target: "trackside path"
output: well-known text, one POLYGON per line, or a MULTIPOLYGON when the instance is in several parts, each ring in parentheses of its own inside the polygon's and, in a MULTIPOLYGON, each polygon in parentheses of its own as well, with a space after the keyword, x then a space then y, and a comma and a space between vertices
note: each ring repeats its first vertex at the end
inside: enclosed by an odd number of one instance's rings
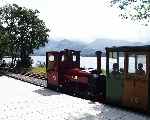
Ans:
POLYGON ((24 82, 11 78, 4 76, 0 76, 0 120, 150 120, 150 117, 143 115, 135 113, 128 112, 124 110, 121 110, 117 108, 113 108, 99 103, 93 103, 87 100, 82 99, 70 96, 60 93, 54 92, 50 90, 24 82))

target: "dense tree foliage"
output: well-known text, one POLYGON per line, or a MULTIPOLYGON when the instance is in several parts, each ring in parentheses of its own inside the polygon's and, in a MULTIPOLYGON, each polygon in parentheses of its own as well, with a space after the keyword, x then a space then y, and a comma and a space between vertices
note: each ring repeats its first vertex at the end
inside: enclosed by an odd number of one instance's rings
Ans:
POLYGON ((0 8, 0 22, 2 27, 4 28, 8 38, 8 48, 9 53, 12 57, 12 61, 13 60, 17 57, 21 58, 21 61, 22 65, 25 65, 25 67, 29 66, 29 56, 32 52, 33 54, 33 49, 35 49, 45 45, 45 44, 48 40, 48 35, 49 29, 48 29, 43 21, 39 19, 39 15, 38 17, 39 11, 37 10, 28 9, 24 7, 19 7, 19 6, 15 4, 11 5, 9 4, 0 8))
POLYGON ((0 26, 0 60, 2 60, 3 56, 4 56, 8 53, 7 49, 8 51, 8 36, 6 32, 5 31, 4 27, 1 25, 0 26))
POLYGON ((148 25, 148 24, 150 21, 150 0, 112 0, 111 3, 112 6, 116 6, 121 10, 122 10, 121 14, 120 15, 122 18, 127 19, 131 19, 131 20, 140 22, 146 24, 144 25, 148 25))

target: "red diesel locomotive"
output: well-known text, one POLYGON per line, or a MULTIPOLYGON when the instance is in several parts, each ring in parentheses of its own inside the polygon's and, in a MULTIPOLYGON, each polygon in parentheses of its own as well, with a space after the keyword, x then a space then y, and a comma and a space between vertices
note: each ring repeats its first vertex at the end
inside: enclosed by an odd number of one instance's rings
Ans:
POLYGON ((86 97, 89 96, 96 99, 101 99, 101 100, 105 98, 105 86, 106 80, 105 76, 100 74, 101 72, 101 52, 99 51, 96 52, 97 58, 97 70, 90 69, 86 69, 80 68, 80 51, 70 50, 66 49, 62 51, 59 52, 57 51, 46 52, 46 67, 48 79, 47 81, 48 85, 48 88, 59 90, 66 92, 70 94, 82 96, 86 97))

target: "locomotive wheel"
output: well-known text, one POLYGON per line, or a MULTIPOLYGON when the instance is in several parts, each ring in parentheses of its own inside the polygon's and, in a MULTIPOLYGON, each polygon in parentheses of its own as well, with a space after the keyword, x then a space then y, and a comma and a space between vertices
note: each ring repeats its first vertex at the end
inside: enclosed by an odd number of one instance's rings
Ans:
POLYGON ((73 96, 76 96, 76 93, 73 93, 73 96))
POLYGON ((56 90, 58 93, 60 91, 59 87, 57 87, 56 90))

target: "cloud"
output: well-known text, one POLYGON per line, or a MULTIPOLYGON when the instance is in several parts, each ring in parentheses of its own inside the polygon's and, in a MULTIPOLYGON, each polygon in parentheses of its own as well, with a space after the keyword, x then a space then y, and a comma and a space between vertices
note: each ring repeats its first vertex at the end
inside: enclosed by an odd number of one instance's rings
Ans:
POLYGON ((52 31, 49 35, 53 38, 57 37, 72 38, 70 39, 75 38, 91 41, 98 37, 104 38, 110 38, 134 40, 139 40, 139 38, 144 37, 146 36, 142 32, 147 33, 148 29, 147 28, 141 29, 141 27, 137 25, 129 23, 123 22, 118 16, 118 12, 116 9, 110 8, 109 9, 107 0, 41 0, 7 0, 7 3, 13 3, 13 2, 23 6, 35 9, 38 9, 40 12, 40 16, 46 23, 46 25, 52 29, 52 31))

